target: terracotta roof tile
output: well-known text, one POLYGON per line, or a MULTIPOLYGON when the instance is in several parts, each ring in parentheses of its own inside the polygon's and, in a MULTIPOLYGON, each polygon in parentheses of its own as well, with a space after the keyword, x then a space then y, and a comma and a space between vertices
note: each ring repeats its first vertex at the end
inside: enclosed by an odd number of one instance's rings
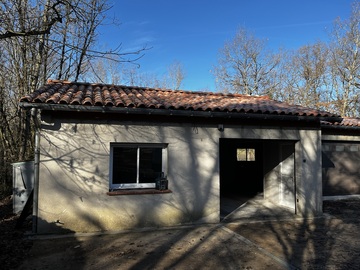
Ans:
POLYGON ((265 114, 305 116, 314 116, 333 117, 338 116, 331 113, 285 103, 273 100, 265 96, 252 96, 237 94, 229 94, 206 92, 176 91, 152 88, 123 86, 119 85, 91 84, 85 83, 50 80, 36 91, 21 98, 20 102, 51 104, 98 106, 163 109, 205 111, 222 112, 231 112, 265 114))
POLYGON ((333 123, 332 122, 322 121, 322 125, 329 126, 333 126, 338 127, 336 126, 343 127, 359 127, 360 129, 360 118, 343 117, 341 122, 337 122, 333 123))

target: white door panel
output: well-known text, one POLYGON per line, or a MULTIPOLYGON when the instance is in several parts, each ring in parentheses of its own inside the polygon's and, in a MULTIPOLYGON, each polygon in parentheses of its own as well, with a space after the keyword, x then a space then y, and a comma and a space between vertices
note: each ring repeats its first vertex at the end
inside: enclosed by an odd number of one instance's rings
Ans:
POLYGON ((281 171, 280 188, 280 204, 287 207, 295 209, 295 189, 294 166, 294 144, 282 144, 280 147, 281 162, 280 167, 281 171))

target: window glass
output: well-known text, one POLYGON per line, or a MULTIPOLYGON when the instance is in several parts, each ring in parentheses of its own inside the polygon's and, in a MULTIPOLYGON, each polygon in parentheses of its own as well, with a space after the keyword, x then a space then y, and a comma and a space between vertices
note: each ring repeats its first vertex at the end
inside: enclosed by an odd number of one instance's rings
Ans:
POLYGON ((113 174, 112 178, 114 184, 127 183, 136 183, 137 173, 137 148, 129 148, 115 147, 113 150, 113 174))
POLYGON ((255 161, 255 149, 247 149, 247 161, 255 161))
POLYGON ((341 152, 345 150, 345 146, 343 145, 336 145, 336 150, 337 152, 341 152))
POLYGON ((238 149, 237 150, 237 161, 244 161, 248 160, 246 158, 246 149, 242 148, 238 149))
POLYGON ((142 183, 148 183, 155 182, 155 180, 161 176, 162 168, 162 149, 160 148, 140 148, 140 152, 139 175, 139 182, 142 183))
POLYGON ((251 148, 238 148, 237 151, 237 161, 255 161, 255 149, 251 148))

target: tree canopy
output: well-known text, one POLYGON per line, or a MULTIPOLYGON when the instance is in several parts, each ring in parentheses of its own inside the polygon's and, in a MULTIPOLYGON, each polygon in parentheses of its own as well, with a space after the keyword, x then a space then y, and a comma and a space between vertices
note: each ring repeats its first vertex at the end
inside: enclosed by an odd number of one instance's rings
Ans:
POLYGON ((258 38, 247 29, 240 28, 233 39, 225 43, 223 47, 219 50, 218 61, 213 70, 218 90, 222 91, 252 95, 268 95, 273 98, 291 103, 330 111, 343 116, 360 117, 360 111, 360 60, 359 56, 360 42, 360 2, 353 2, 351 17, 346 20, 335 19, 332 30, 329 34, 329 42, 318 41, 312 44, 306 44, 296 50, 280 49, 276 52, 269 51, 266 40, 258 38))

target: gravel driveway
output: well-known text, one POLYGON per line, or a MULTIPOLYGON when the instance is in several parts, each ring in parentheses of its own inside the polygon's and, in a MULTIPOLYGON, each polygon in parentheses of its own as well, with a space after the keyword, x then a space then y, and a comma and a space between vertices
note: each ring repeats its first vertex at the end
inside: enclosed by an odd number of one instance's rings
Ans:
MULTIPOLYGON (((0 257, 3 269, 162 269, 358 269, 360 262, 360 200, 348 200, 346 201, 332 201, 324 202, 324 216, 312 219, 277 220, 223 223, 210 225, 192 226, 101 234, 78 234, 71 236, 39 236, 33 239, 24 238, 19 231, 6 233, 12 236, 13 241, 6 241, 3 230, 1 244, 6 246, 5 252, 10 253, 8 257, 2 253, 0 257), (16 242, 17 246, 12 248, 12 243, 16 242), (17 250, 22 244, 24 249, 17 250)), ((5 228, 7 223, 3 218, 0 224, 1 228, 5 228)))

